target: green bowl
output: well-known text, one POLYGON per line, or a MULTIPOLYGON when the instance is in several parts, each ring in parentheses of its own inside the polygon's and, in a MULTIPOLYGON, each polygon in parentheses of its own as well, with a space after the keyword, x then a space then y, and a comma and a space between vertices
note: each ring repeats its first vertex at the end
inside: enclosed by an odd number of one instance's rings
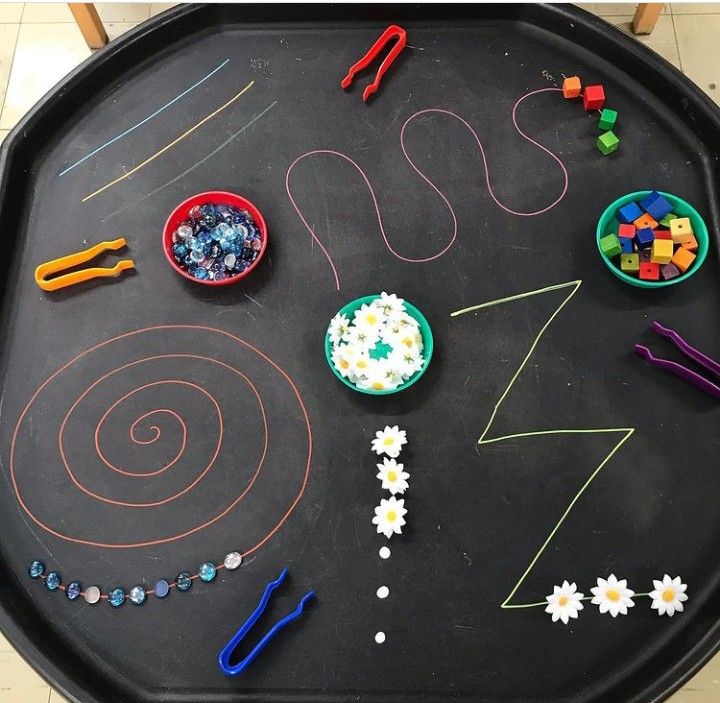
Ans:
MULTIPOLYGON (((423 314, 415 307, 406 300, 404 304, 407 313, 418 322, 420 331, 423 341, 423 352, 425 359, 423 366, 401 385, 394 389, 378 390, 360 388, 344 377, 336 370, 332 361, 332 345, 327 331, 325 337, 325 351, 327 362, 336 377, 344 384, 355 391, 371 395, 384 395, 393 394, 406 389, 415 383, 425 372, 429 365, 432 356, 434 343, 430 326, 423 314)), ((380 297, 379 295, 369 295, 352 301, 345 305, 337 314, 344 314, 351 320, 356 310, 360 309, 363 304, 368 304, 380 297)))
POLYGON ((697 272, 703 263, 708 253, 709 241, 708 229, 700 214, 686 201, 669 193, 658 191, 666 198, 673 208, 672 212, 676 215, 689 218, 698 244, 697 257, 692 266, 684 273, 675 278, 665 281, 646 281, 626 274, 612 261, 607 258, 600 248, 600 239, 608 234, 617 233, 619 223, 616 217, 617 209, 633 201, 638 202, 651 192, 647 190, 630 193, 617 199, 606 208, 598 222, 596 236, 598 249, 605 264, 616 277, 633 286, 644 288, 659 288, 676 284, 686 280, 697 272))

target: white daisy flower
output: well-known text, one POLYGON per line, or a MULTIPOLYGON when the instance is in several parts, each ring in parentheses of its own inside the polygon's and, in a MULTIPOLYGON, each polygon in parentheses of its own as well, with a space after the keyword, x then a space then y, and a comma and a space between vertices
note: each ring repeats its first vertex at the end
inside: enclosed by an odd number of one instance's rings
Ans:
POLYGON ((653 580, 654 590, 648 594, 653 600, 651 608, 658 610, 658 614, 662 615, 666 614, 671 617, 677 612, 682 612, 684 609, 683 602, 689 598, 686 593, 687 585, 682 582, 680 577, 671 579, 669 575, 665 574, 662 581, 657 580, 653 580))
POLYGON ((347 334, 349 330, 349 320, 346 315, 339 313, 331 320, 328 330, 330 340, 333 345, 337 345, 347 334))
POLYGON ((379 338, 379 332, 377 328, 361 327, 351 325, 346 336, 348 343, 356 347, 360 351, 369 352, 375 345, 379 338))
POLYGON ((402 375, 404 379, 407 379, 423 367, 424 361, 421 352, 417 349, 412 349, 404 350, 400 348, 391 355, 392 360, 395 367, 402 375))
POLYGON ((380 325, 383 322, 382 313, 374 304, 363 304, 360 309, 355 311, 353 323, 356 327, 377 332, 380 325))
POLYGON ((610 613, 613 618, 619 614, 626 615, 629 608, 634 606, 634 602, 631 598, 636 594, 631 589, 627 588, 627 580, 618 580, 612 573, 607 579, 597 578, 597 587, 590 588, 593 595, 592 603, 599 606, 600 613, 610 613))
POLYGON ((372 449, 376 454, 380 455, 384 453, 393 459, 399 456, 402 446, 407 443, 406 432, 402 430, 397 425, 392 427, 387 426, 381 431, 375 432, 375 439, 372 440, 372 449))
POLYGON ((565 580, 561 586, 554 586, 553 594, 547 596, 548 605, 544 611, 552 615, 552 621, 555 622, 561 620, 564 624, 568 624, 570 618, 578 618, 578 613, 584 607, 581 601, 585 594, 577 592, 577 588, 575 583, 570 584, 565 580))
POLYGON ((409 486, 407 479, 409 478, 409 473, 405 472, 403 464, 397 463, 395 459, 389 459, 385 457, 382 464, 376 465, 379 470, 377 477, 382 483, 382 488, 390 491, 393 496, 397 493, 403 494, 409 486))
POLYGON ((371 370, 367 377, 360 380, 358 384, 360 388, 370 389, 378 391, 387 390, 391 390, 395 388, 400 384, 396 382, 377 366, 374 366, 371 370))
POLYGON ((371 372, 374 365, 373 361, 365 351, 358 353, 355 358, 351 362, 351 372, 359 379, 367 377, 371 372))
POLYGON ((394 534, 402 534, 402 526, 406 524, 404 517, 407 511, 404 507, 404 499, 398 500, 393 496, 388 499, 381 499, 380 505, 374 509, 375 515, 371 521, 377 526, 377 533, 383 533, 388 539, 394 534))
POLYGON ((386 318, 393 316, 396 314, 404 312, 404 300, 395 294, 388 294, 383 291, 378 299, 374 301, 375 305, 381 310, 386 318))

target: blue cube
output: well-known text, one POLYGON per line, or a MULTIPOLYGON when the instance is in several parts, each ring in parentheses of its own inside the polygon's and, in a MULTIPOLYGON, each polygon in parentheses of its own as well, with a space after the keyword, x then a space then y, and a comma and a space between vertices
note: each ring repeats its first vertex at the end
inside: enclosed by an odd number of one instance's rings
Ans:
POLYGON ((659 222, 661 220, 672 211, 672 206, 662 195, 658 194, 656 198, 655 198, 648 204, 643 206, 646 212, 659 222))
POLYGON ((633 253, 633 239, 626 237, 619 238, 621 248, 623 254, 633 253))
POLYGON ((642 228, 636 230, 634 241, 639 250, 650 248, 655 238, 653 230, 650 228, 642 228))
POLYGON ((618 209, 617 214, 617 218, 620 223, 629 224, 643 215, 644 214, 636 202, 631 202, 618 209))

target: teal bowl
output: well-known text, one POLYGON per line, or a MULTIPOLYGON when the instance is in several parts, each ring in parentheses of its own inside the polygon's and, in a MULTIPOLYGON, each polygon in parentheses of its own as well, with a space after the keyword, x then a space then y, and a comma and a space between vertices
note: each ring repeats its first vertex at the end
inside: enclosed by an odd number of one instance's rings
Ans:
MULTIPOLYGON (((332 361, 332 344, 328 333, 325 334, 325 352, 327 362, 335 376, 345 385, 355 391, 371 395, 387 395, 397 393, 406 389, 418 381, 428 368, 432 356, 434 343, 430 326, 423 314, 405 299, 404 305, 407 313, 418 322, 419 328, 423 341, 423 352, 425 359, 423 366, 401 385, 394 389, 380 390, 360 388, 344 377, 337 371, 332 361)), ((345 305, 337 314, 344 314, 351 320, 354 314, 362 305, 370 303, 380 297, 379 295, 368 295, 354 300, 345 305)))
POLYGON ((676 215, 689 218, 698 244, 697 257, 692 266, 684 273, 672 279, 665 281, 646 281, 626 274, 600 250, 600 239, 608 234, 617 233, 619 223, 616 217, 617 209, 631 202, 639 202, 652 191, 645 190, 627 194, 617 199, 604 210, 597 224, 596 239, 599 253, 606 266, 617 278, 633 286, 644 288, 660 288, 677 284, 686 280, 697 272, 705 260, 708 252, 709 244, 708 228, 699 213, 686 201, 670 193, 659 191, 673 207, 672 212, 676 215))

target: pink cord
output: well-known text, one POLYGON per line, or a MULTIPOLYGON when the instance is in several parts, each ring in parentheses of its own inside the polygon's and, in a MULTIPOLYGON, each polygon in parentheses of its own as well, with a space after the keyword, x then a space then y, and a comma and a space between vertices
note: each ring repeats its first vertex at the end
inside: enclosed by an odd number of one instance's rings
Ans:
POLYGON ((487 187, 491 198, 500 208, 510 214, 523 217, 530 217, 546 213, 558 204, 566 194, 569 180, 567 169, 558 156, 523 132, 518 125, 516 117, 517 108, 524 100, 536 94, 548 92, 562 92, 560 88, 543 88, 529 92, 518 99, 512 108, 512 121, 515 128, 522 137, 552 157, 559 166, 563 174, 564 183, 560 195, 548 206, 534 212, 520 212, 505 206, 496 196, 491 185, 487 158, 482 144, 476 132, 467 121, 455 113, 444 109, 427 109, 419 111, 410 116, 403 125, 400 132, 400 142, 403 153, 411 167, 438 195, 446 205, 452 218, 453 230, 450 240, 440 251, 428 257, 414 258, 403 256, 394 249, 388 240, 374 190, 364 171, 355 161, 345 154, 337 151, 324 149, 310 151, 296 158, 289 167, 286 176, 286 191, 293 206, 305 227, 328 261, 333 272, 337 290, 340 290, 339 276, 330 254, 316 235, 294 199, 290 187, 290 175, 295 166, 301 161, 311 156, 322 154, 337 156, 351 164, 360 174, 368 188, 373 202, 381 234, 387 248, 396 258, 409 263, 423 263, 432 261, 441 257, 450 249, 457 237, 457 217, 448 199, 429 177, 416 166, 408 154, 405 144, 405 130, 413 120, 422 115, 432 113, 448 115, 460 121, 472 134, 480 150, 483 162, 487 187))

